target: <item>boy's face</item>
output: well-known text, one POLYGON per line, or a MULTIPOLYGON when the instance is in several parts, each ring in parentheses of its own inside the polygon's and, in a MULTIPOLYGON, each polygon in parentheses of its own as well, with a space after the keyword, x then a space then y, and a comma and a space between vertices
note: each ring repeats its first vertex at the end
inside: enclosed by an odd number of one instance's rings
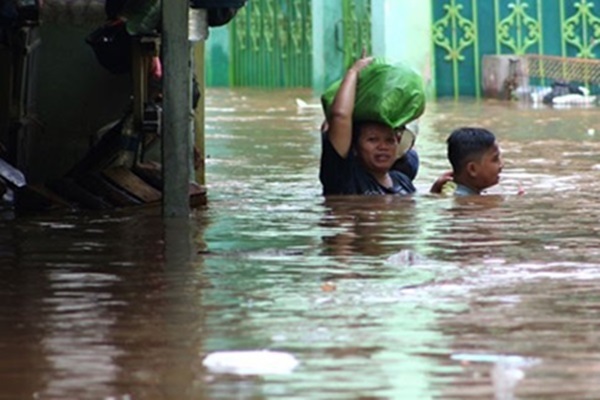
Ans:
POLYGON ((481 190, 495 185, 499 182, 500 174, 504 166, 501 155, 501 151, 496 143, 486 151, 478 161, 473 161, 470 169, 473 179, 477 185, 477 189, 481 190))
POLYGON ((396 160, 396 153, 399 139, 393 129, 383 125, 375 123, 364 123, 360 128, 360 134, 357 145, 357 150, 358 156, 367 170, 374 172, 388 172, 396 160))

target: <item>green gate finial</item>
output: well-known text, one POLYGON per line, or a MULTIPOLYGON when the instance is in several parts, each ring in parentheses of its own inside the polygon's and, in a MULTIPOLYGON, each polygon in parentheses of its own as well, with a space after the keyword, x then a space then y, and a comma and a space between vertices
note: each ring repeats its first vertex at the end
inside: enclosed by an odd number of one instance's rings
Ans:
POLYGON ((236 18, 235 24, 233 29, 234 35, 237 39, 237 43, 241 51, 246 49, 247 31, 248 27, 247 26, 247 11, 246 7, 243 7, 238 14, 236 18))
POLYGON ((265 18, 263 18, 264 41, 267 53, 273 53, 273 44, 275 37, 275 28, 274 23, 276 14, 274 8, 274 3, 271 1, 266 2, 265 18))
POLYGON ((252 45, 252 50, 257 53, 260 50, 259 43, 262 34, 261 25, 262 17, 260 7, 255 6, 250 9, 250 31, 249 33, 252 45))
POLYGON ((521 0, 516 0, 516 3, 509 3, 507 7, 512 10, 510 14, 500 22, 497 29, 498 41, 511 49, 514 54, 520 55, 525 54, 529 47, 539 42, 541 37, 541 27, 540 23, 528 15, 527 10, 529 5, 521 0))
POLYGON ((278 37, 280 45, 280 56, 282 60, 286 60, 288 56, 288 51, 289 39, 288 35, 289 29, 289 20, 283 13, 278 16, 278 24, 277 29, 278 33, 278 37))
POLYGON ((451 0, 450 4, 447 4, 443 7, 446 12, 445 16, 433 24, 433 38, 434 44, 443 48, 448 54, 443 58, 448 61, 452 62, 454 93, 456 99, 459 95, 459 63, 466 59, 462 53, 464 49, 475 44, 477 37, 477 31, 475 23, 461 15, 463 6, 459 4, 457 5, 455 0, 451 0), (446 34, 446 30, 450 30, 450 38, 446 34))
POLYGON ((345 0, 342 4, 343 22, 344 36, 343 40, 344 56, 344 64, 345 68, 349 68, 360 55, 360 50, 357 49, 359 41, 358 33, 359 35, 358 20, 356 10, 357 5, 355 0, 345 0))
POLYGON ((290 21, 291 35, 290 33, 294 53, 298 55, 302 53, 302 48, 301 46, 303 34, 302 33, 303 25, 303 21, 298 17, 302 15, 302 0, 294 0, 292 6, 294 13, 294 18, 290 21))
POLYGON ((356 50, 362 52, 363 46, 367 54, 371 55, 372 51, 371 40, 371 4, 368 0, 364 5, 365 9, 361 21, 358 25, 359 31, 360 44, 361 48, 356 50))
POLYGON ((578 11, 573 16, 565 20, 562 27, 564 40, 573 46, 578 50, 577 57, 586 58, 595 58, 594 49, 597 46, 600 39, 600 19, 593 14, 593 10, 594 4, 586 0, 582 0, 573 4, 578 11), (581 34, 578 34, 578 30, 581 30, 581 34), (592 32, 590 36, 589 30, 592 32))

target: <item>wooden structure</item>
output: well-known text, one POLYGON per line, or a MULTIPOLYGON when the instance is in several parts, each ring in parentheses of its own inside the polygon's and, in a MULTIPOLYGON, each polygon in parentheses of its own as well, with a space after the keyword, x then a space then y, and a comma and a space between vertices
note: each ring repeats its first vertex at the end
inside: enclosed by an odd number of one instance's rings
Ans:
MULTIPOLYGON (((161 160, 148 157, 152 150, 160 156, 160 152, 155 149, 161 145, 162 129, 162 104, 155 102, 149 84, 148 72, 153 59, 158 56, 162 38, 156 35, 143 35, 132 38, 132 72, 133 88, 131 112, 125 115, 120 121, 108 125, 100 134, 97 140, 81 160, 61 178, 36 187, 30 185, 17 190, 16 205, 18 211, 31 211, 62 207, 71 207, 89 209, 108 209, 124 207, 164 204, 163 193, 165 189, 165 183, 161 160)), ((176 177, 185 184, 185 193, 178 194, 183 201, 179 200, 179 206, 182 210, 173 212, 176 216, 189 213, 189 207, 196 207, 206 203, 206 191, 204 187, 190 180, 187 170, 184 175, 176 177)), ((189 107, 180 107, 175 100, 175 108, 183 109, 183 129, 179 135, 167 132, 177 141, 176 146, 190 141, 190 123, 184 121, 190 117, 189 107)), ((175 159, 173 162, 188 166, 188 160, 175 159)), ((167 155, 161 158, 175 157, 167 155)))
POLYGON ((18 25, 0 31, 0 141, 3 145, 4 156, 10 164, 26 173, 29 158, 28 143, 32 131, 38 127, 39 122, 35 117, 33 106, 35 102, 35 59, 40 43, 39 24, 37 19, 33 20, 22 20, 18 25))
MULTIPOLYGON (((179 52, 180 43, 188 43, 188 4, 182 2, 179 8, 169 7, 163 21, 161 34, 154 32, 131 36, 131 109, 117 121, 109 124, 98 132, 87 152, 65 173, 58 178, 35 184, 26 181, 28 145, 25 124, 33 97, 33 82, 36 77, 32 53, 39 40, 38 21, 15 21, 15 27, 1 31, 8 38, 5 43, 0 41, 0 111, 0 142, 6 146, 6 151, 0 154, 0 193, 14 192, 14 204, 17 211, 40 211, 59 208, 105 209, 162 204, 164 215, 183 216, 189 214, 189 208, 204 204, 206 200, 206 189, 193 178, 199 175, 203 176, 203 171, 194 174, 191 170, 193 151, 191 100, 187 89, 191 87, 190 59, 192 46, 179 52), (163 85, 169 87, 171 96, 157 96, 157 90, 150 87, 149 70, 160 54, 167 73, 163 85), (177 71, 173 65, 182 65, 184 69, 177 71), (24 179, 10 179, 16 174, 24 179), (172 114, 164 116, 163 108, 172 114), (162 140, 166 134, 168 141, 162 140)), ((47 3, 57 15, 64 15, 59 7, 75 7, 75 2, 63 3, 56 0, 47 3)), ((196 130, 203 135, 203 126, 196 125, 196 130)), ((195 142, 204 142, 201 136, 195 142)), ((194 165, 204 166, 200 161, 194 165)))

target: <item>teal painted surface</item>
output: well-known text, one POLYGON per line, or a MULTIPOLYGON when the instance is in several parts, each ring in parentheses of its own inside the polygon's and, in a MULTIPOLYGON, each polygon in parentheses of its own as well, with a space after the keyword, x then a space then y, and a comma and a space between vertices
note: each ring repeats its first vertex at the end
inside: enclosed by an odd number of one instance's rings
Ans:
POLYGON ((533 54, 592 59, 600 59, 600 0, 492 0, 484 2, 478 2, 474 0, 432 0, 433 35, 436 90, 438 96, 480 96, 481 57, 488 54, 533 54))
POLYGON ((433 10, 434 14, 433 37, 434 43, 435 71, 438 95, 452 95, 456 97, 463 95, 477 95, 477 62, 477 26, 475 22, 477 20, 475 3, 470 0, 466 1, 455 0, 441 1, 434 1, 435 6, 433 10))
POLYGON ((420 0, 405 0, 401 2, 394 0, 372 0, 372 52, 374 56, 382 57, 391 62, 401 62, 413 68, 422 75, 428 95, 432 95, 434 91, 434 82, 431 67, 431 51, 432 33, 430 24, 431 8, 431 3, 420 0))
POLYGON ((338 79, 344 68, 344 64, 343 51, 336 45, 331 45, 336 43, 336 36, 342 16, 342 6, 341 2, 317 0, 311 2, 313 21, 312 42, 312 57, 313 61, 312 70, 312 87, 315 93, 319 94, 334 81, 338 79))
POLYGON ((335 1, 313 0, 312 4, 313 26, 313 88, 318 94, 332 83, 341 78, 347 69, 356 59, 360 57, 363 49, 370 55, 372 51, 371 38, 371 0, 343 0, 335 1))
POLYGON ((600 1, 582 0, 565 4, 565 19, 562 24, 563 43, 565 44, 563 48, 563 56, 587 58, 599 58, 600 54, 600 49, 598 45, 600 38, 600 1))
POLYGON ((206 85, 214 87, 228 87, 230 84, 230 32, 227 26, 211 28, 206 46, 205 59, 205 71, 206 85))

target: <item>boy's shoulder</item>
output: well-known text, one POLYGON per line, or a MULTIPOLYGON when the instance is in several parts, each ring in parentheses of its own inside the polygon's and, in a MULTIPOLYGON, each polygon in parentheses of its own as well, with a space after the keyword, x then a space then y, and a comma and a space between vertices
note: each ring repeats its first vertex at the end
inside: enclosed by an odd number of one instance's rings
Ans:
POLYGON ((479 195, 479 193, 468 187, 457 183, 453 181, 448 181, 442 186, 441 193, 444 195, 464 196, 479 195))

